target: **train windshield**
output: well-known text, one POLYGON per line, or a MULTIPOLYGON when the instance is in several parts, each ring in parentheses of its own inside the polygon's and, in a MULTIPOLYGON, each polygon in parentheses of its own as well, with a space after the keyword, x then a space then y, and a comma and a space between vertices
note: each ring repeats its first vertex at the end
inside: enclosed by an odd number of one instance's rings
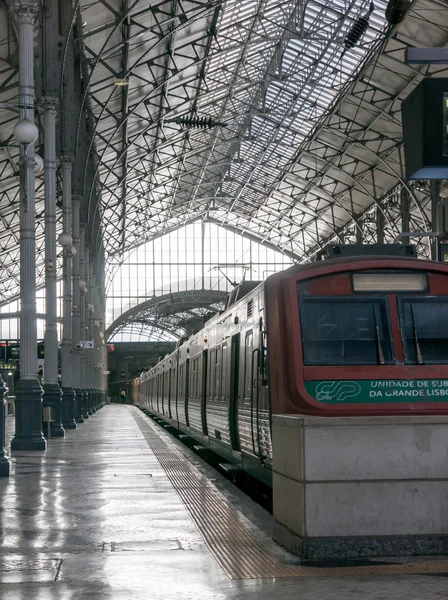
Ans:
POLYGON ((405 350, 406 362, 411 364, 448 363, 448 298, 410 298, 401 300, 402 331, 405 350))
POLYGON ((300 307, 303 337, 304 360, 305 364, 313 365, 383 364, 392 362, 392 348, 387 309, 385 299, 373 299, 367 298, 356 301, 349 299, 310 298, 301 300, 300 307))

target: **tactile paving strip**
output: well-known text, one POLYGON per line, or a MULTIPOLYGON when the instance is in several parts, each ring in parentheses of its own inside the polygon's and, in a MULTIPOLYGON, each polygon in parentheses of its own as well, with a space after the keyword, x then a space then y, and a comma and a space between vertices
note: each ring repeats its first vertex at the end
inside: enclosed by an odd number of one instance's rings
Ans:
POLYGON ((448 561, 399 564, 328 568, 284 565, 261 546, 238 519, 220 499, 201 482, 196 474, 190 467, 187 461, 174 453, 158 434, 150 421, 140 415, 136 409, 130 409, 149 446, 165 471, 169 480, 189 512, 213 555, 230 579, 256 579, 302 577, 355 577, 389 575, 399 575, 448 573, 448 561))

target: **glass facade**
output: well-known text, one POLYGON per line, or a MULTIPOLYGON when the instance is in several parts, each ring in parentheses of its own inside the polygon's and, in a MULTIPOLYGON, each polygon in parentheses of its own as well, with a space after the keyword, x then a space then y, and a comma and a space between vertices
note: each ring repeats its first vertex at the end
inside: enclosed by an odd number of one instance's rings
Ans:
MULTIPOLYGON (((153 297, 188 290, 214 290, 229 291, 243 280, 263 280, 271 274, 289 267, 293 263, 288 256, 238 234, 220 227, 215 224, 198 222, 187 225, 144 244, 129 253, 120 264, 112 265, 111 277, 107 292, 106 327, 110 326, 123 312, 153 297)), ((137 324, 133 323, 108 341, 170 340, 174 338, 168 332, 162 333, 151 325, 137 324)))
MULTIPOLYGON (((122 313, 135 306, 156 296, 189 290, 212 290, 229 291, 243 280, 261 281, 271 274, 289 267, 293 263, 288 256, 215 224, 198 222, 183 227, 148 242, 132 250, 120 261, 109 263, 109 281, 107 291, 106 327, 110 326, 122 313)), ((149 323, 134 322, 128 325, 108 341, 113 342, 152 340, 174 341, 178 338, 177 330, 161 329, 149 323)), ((20 301, 16 300, 0 307, 0 340, 18 340, 20 336, 18 314, 20 301), (7 318, 1 318, 1 313, 8 314, 7 318)), ((43 318, 45 311, 45 288, 37 291, 37 336, 39 340, 44 338, 45 322, 43 318)), ((62 281, 58 281, 58 317, 62 317, 62 281)), ((61 339, 61 324, 59 324, 59 339, 61 339)))
MULTIPOLYGON (((19 300, 15 300, 0 307, 0 340, 18 340, 20 336, 20 327, 18 315, 20 305, 19 300), (8 314, 8 318, 2 318, 2 314, 8 314)), ((37 340, 44 340, 45 322, 44 318, 45 312, 45 289, 42 288, 36 291, 36 311, 38 316, 37 321, 37 340)), ((62 304, 63 300, 62 293, 62 281, 58 281, 57 288, 58 299, 57 308, 57 314, 58 318, 62 318, 62 304)), ((62 331, 62 325, 58 322, 58 338, 61 339, 62 331)))

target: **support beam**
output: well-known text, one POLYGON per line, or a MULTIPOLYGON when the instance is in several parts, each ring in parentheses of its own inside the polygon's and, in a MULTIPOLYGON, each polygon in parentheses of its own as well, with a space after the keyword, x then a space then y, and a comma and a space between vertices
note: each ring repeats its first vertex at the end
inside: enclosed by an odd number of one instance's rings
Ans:
MULTIPOLYGON (((46 442, 42 433, 42 391, 37 376, 36 272, 35 193, 35 173, 34 144, 21 144, 20 153, 20 327, 20 380, 16 388, 15 435, 11 443, 11 451, 46 450, 46 442)), ((19 89, 20 121, 25 119, 34 122, 34 68, 33 31, 40 4, 39 0, 10 0, 9 7, 18 25, 19 49, 19 89)))
POLYGON ((448 47, 417 48, 409 47, 405 51, 405 62, 408 64, 448 64, 448 47))

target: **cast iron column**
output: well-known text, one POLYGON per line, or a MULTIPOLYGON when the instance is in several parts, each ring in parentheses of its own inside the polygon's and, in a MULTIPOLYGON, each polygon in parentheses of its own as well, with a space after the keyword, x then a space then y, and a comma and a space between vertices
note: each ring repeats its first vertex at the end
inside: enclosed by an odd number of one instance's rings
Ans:
MULTIPOLYGON (((402 227, 402 233, 408 233, 410 228, 410 209, 409 194, 407 188, 404 186, 402 186, 400 192, 400 208, 402 227)), ((410 236, 402 236, 402 244, 409 244, 410 236)))
POLYGON ((95 285, 93 263, 92 258, 89 263, 89 336, 93 341, 94 347, 90 355, 90 391, 91 393, 90 406, 92 413, 96 412, 96 389, 95 380, 98 361, 97 357, 98 355, 98 348, 95 329, 95 317, 94 319, 96 302, 95 293, 95 285))
POLYGON ((377 207, 376 214, 377 239, 377 243, 380 244, 384 244, 384 234, 385 218, 384 213, 381 207, 377 207))
MULTIPOLYGON (((80 280, 79 284, 80 290, 80 341, 86 341, 86 320, 85 316, 86 306, 85 298, 86 292, 85 269, 85 226, 80 226, 80 280)), ((88 396, 86 382, 85 350, 82 348, 79 353, 80 357, 80 383, 82 398, 82 415, 84 419, 88 419, 89 415, 87 406, 88 400, 88 396)))
MULTIPOLYGON (((84 338, 86 340, 91 340, 92 338, 90 326, 91 302, 90 271, 90 253, 88 244, 85 245, 84 264, 84 278, 86 285, 86 292, 84 298, 85 331, 84 338)), ((85 389, 87 398, 86 403, 86 407, 87 411, 90 416, 93 414, 92 407, 92 394, 91 375, 92 357, 94 349, 86 349, 84 355, 85 377, 85 389)))
POLYGON ((99 383, 99 374, 104 368, 97 365, 102 363, 100 352, 101 352, 101 341, 99 335, 99 318, 100 320, 99 311, 100 301, 99 297, 98 284, 95 278, 94 295, 94 324, 95 342, 97 350, 96 355, 94 378, 95 398, 95 402, 96 410, 99 410, 100 406, 100 401, 99 392, 100 388, 99 383))
MULTIPOLYGON (((105 314, 104 305, 102 301, 101 312, 102 310, 102 317, 100 320, 100 325, 101 349, 101 360, 106 366, 105 370, 108 371, 108 354, 106 342, 105 331, 105 314)), ((108 375, 103 373, 102 373, 101 380, 101 405, 103 406, 107 403, 107 399, 108 375)))
POLYGON ((94 386, 95 390, 95 406, 98 411, 100 407, 100 384, 99 380, 100 374, 104 369, 103 365, 98 368, 98 364, 102 365, 101 348, 101 341, 99 333, 100 321, 100 299, 99 294, 98 285, 96 282, 94 289, 94 329, 95 335, 96 355, 97 359, 96 362, 94 386))
POLYGON ((75 253, 73 260, 72 272, 73 284, 73 302, 72 333, 72 349, 73 347, 72 360, 73 387, 75 394, 75 419, 76 423, 84 423, 82 408, 83 401, 81 387, 80 362, 80 355, 79 344, 81 339, 80 328, 80 308, 81 304, 80 295, 80 209, 81 197, 77 195, 73 195, 72 200, 73 217, 72 228, 73 242, 75 253))
POLYGON ((63 425, 65 429, 76 429, 75 414, 75 393, 73 389, 73 370, 74 354, 72 350, 72 258, 75 251, 72 236, 72 205, 71 180, 73 159, 66 157, 61 158, 63 194, 63 232, 66 236, 66 243, 63 247, 63 334, 61 354, 61 376, 63 425))
MULTIPOLYGON (((440 180, 430 180, 431 208, 431 230, 435 233, 438 229, 438 222, 437 216, 438 204, 440 200, 440 192, 441 184, 440 180)), ((431 241, 431 260, 439 260, 439 242, 438 237, 433 237, 431 241)))
POLYGON ((43 405, 52 408, 52 416, 51 433, 52 437, 64 437, 64 431, 62 424, 62 393, 58 381, 58 342, 57 319, 57 263, 56 240, 56 128, 57 98, 44 97, 40 102, 39 108, 42 113, 44 126, 44 147, 45 151, 44 164, 45 194, 45 310, 46 322, 44 339, 45 355, 45 367, 43 405))
POLYGON ((4 395, 7 390, 7 388, 0 373, 0 477, 8 477, 10 473, 10 465, 6 449, 6 406, 7 402, 4 395))
MULTIPOLYGON (((37 378, 37 333, 36 310, 36 271, 35 210, 35 173, 34 144, 21 144, 20 155, 20 337, 20 380, 16 388, 15 421, 15 435, 11 444, 11 451, 28 450, 45 450, 46 442, 42 433, 42 390, 37 378)), ((10 9, 18 24, 19 42, 19 89, 20 121, 25 119, 34 122, 34 71, 33 26, 41 4, 37 1, 29 0, 11 0, 10 9)))

